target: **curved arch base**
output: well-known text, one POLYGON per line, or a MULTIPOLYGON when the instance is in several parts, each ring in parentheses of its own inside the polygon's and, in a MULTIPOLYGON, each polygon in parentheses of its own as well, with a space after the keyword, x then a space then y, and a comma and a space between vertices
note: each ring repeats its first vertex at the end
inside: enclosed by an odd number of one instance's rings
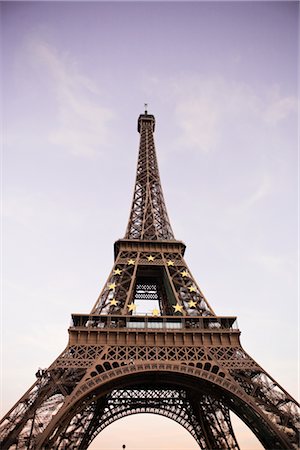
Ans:
MULTIPOLYGON (((233 410, 249 427, 256 435, 266 449, 286 449, 297 448, 279 428, 273 423, 269 419, 254 401, 232 377, 223 377, 217 374, 206 370, 184 365, 165 363, 152 363, 148 362, 129 365, 109 370, 93 377, 87 376, 66 400, 65 404, 41 434, 37 437, 36 448, 65 448, 70 442, 70 436, 78 434, 81 440, 76 443, 77 448, 84 448, 105 425, 118 418, 118 411, 123 416, 129 410, 125 408, 113 409, 113 413, 108 411, 109 400, 114 403, 117 398, 125 393, 131 397, 131 393, 139 390, 140 394, 132 406, 136 408, 144 407, 148 392, 152 393, 166 389, 173 390, 170 397, 175 407, 177 398, 179 392, 185 392, 186 397, 185 406, 186 415, 183 421, 179 412, 173 414, 172 418, 185 426, 195 438, 202 448, 209 449, 228 448, 233 449, 238 447, 231 425, 229 415, 229 409, 233 410), (96 424, 100 421, 100 427, 96 424), (66 437, 63 442, 62 436, 66 437)), ((164 407, 162 400, 156 404, 149 404, 149 411, 156 408, 157 413, 165 415, 170 413, 171 409, 164 407)))
POLYGON ((1 442, 3 450, 15 448, 41 449, 50 448, 79 448, 84 449, 105 426, 121 417, 142 410, 164 415, 175 420, 187 429, 203 449, 238 449, 229 416, 230 409, 241 418, 255 434, 266 449, 297 449, 299 418, 297 403, 287 394, 283 395, 276 384, 259 368, 243 370, 239 369, 229 371, 212 359, 208 362, 188 362, 139 361, 134 364, 130 361, 126 364, 113 361, 100 364, 98 359, 87 371, 82 368, 65 369, 55 367, 56 361, 49 370, 39 374, 38 380, 3 420, 1 426, 1 442), (163 400, 165 395, 169 396, 170 405, 166 405, 163 400), (125 400, 131 407, 124 407, 125 400))

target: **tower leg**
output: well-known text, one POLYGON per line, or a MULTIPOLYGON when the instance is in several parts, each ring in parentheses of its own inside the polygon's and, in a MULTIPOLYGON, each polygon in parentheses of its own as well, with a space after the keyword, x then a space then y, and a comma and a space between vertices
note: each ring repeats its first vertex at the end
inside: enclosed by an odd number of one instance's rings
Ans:
POLYGON ((201 432, 205 442, 203 448, 212 450, 217 449, 222 449, 239 450, 238 443, 233 430, 228 407, 222 403, 223 402, 208 395, 206 395, 195 397, 194 392, 190 400, 196 419, 196 423, 200 424, 201 432))

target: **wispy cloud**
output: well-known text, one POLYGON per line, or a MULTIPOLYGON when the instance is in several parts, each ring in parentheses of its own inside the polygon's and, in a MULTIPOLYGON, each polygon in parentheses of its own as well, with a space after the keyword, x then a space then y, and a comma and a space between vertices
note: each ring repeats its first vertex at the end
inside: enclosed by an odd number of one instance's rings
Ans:
POLYGON ((185 74, 172 79, 155 79, 149 78, 149 86, 155 85, 155 89, 163 90, 169 93, 169 99, 173 104, 173 109, 178 127, 181 131, 178 137, 178 147, 192 149, 203 152, 213 151, 224 139, 225 134, 231 133, 235 136, 248 135, 250 141, 254 134, 257 135, 269 127, 277 125, 291 114, 297 114, 297 99, 291 96, 282 95, 278 86, 272 86, 262 91, 242 82, 227 81, 224 77, 207 78, 192 74, 185 74))
POLYGON ((79 214, 77 209, 73 209, 61 199, 60 201, 51 199, 40 192, 29 192, 25 190, 15 190, 8 193, 7 192, 3 207, 2 215, 4 219, 13 221, 29 231, 36 232, 37 229, 42 232, 46 228, 46 224, 54 230, 66 226, 71 230, 75 227, 81 227, 85 219, 84 211, 81 209, 79 214))
POLYGON ((81 73, 78 69, 75 62, 68 56, 63 54, 58 53, 55 49, 45 42, 31 39, 30 44, 30 51, 36 64, 40 65, 50 80, 50 84, 55 96, 57 112, 58 125, 57 129, 51 131, 49 138, 50 142, 64 148, 66 150, 75 155, 82 156, 92 156, 98 152, 102 145, 107 143, 107 131, 108 125, 113 116, 112 111, 106 107, 100 106, 103 102, 101 97, 101 93, 93 81, 81 73))
POLYGON ((282 97, 277 86, 275 86, 270 90, 269 95, 269 100, 263 112, 264 121, 270 125, 277 125, 280 121, 284 119, 291 113, 297 113, 297 100, 292 97, 282 97))
POLYGON ((176 113, 177 119, 180 124, 182 131, 182 136, 179 142, 192 147, 196 147, 205 152, 211 150, 216 144, 217 135, 216 131, 219 115, 218 109, 212 107, 207 98, 200 99, 192 98, 188 98, 187 100, 179 102, 176 107, 176 113))
POLYGON ((283 256, 269 254, 256 251, 251 255, 253 260, 257 263, 266 271, 270 272, 274 274, 281 275, 285 274, 285 279, 288 280, 288 275, 295 266, 295 261, 290 258, 283 256))
POLYGON ((243 209, 252 206, 261 200, 269 194, 272 193, 272 181, 270 175, 264 174, 264 175, 260 183, 255 190, 250 196, 248 199, 244 200, 243 205, 243 209))

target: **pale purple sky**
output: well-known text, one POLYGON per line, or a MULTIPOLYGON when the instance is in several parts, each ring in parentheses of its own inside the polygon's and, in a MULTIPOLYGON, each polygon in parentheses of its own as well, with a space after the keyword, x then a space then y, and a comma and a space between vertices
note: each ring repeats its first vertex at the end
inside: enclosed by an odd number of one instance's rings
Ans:
MULTIPOLYGON (((33 382, 36 368, 49 366, 66 345, 71 312, 89 312, 113 265, 113 242, 124 235, 128 218, 135 174, 139 138, 135 122, 146 101, 157 122, 155 137, 161 175, 168 211, 176 237, 187 244, 186 258, 191 271, 218 315, 237 315, 244 349, 293 395, 297 396, 297 130, 299 7, 298 2, 82 2, 8 2, 1 2, 2 32, 3 164, 3 332, 3 370, 2 405, 4 414, 33 382)), ((129 448, 197 448, 188 434, 165 419, 155 418, 169 437, 159 436, 159 443, 168 441, 164 447, 154 442, 136 438, 129 448)), ((129 437, 141 429, 141 419, 132 417, 117 422, 102 433, 95 448, 121 448, 119 437, 127 428, 129 437)), ((258 450, 259 445, 241 430, 242 450, 258 450)), ((143 423, 157 431, 157 425, 142 418, 143 423)))

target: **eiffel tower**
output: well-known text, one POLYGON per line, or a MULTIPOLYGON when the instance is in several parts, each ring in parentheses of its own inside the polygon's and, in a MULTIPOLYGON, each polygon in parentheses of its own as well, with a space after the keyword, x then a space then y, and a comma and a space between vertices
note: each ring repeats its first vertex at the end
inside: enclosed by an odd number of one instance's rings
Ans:
POLYGON ((153 135, 155 127, 155 117, 146 111, 138 119, 140 143, 136 179, 131 210, 125 238, 114 243, 115 262, 107 281, 90 314, 73 314, 67 347, 47 370, 37 370, 36 381, 0 422, 1 449, 86 449, 97 435, 111 423, 123 417, 137 413, 154 413, 173 419, 189 431, 201 449, 240 449, 230 419, 231 410, 253 431, 265 449, 299 449, 299 404, 242 349, 235 317, 216 316, 184 260, 185 244, 175 239, 167 213, 160 180, 153 135))

